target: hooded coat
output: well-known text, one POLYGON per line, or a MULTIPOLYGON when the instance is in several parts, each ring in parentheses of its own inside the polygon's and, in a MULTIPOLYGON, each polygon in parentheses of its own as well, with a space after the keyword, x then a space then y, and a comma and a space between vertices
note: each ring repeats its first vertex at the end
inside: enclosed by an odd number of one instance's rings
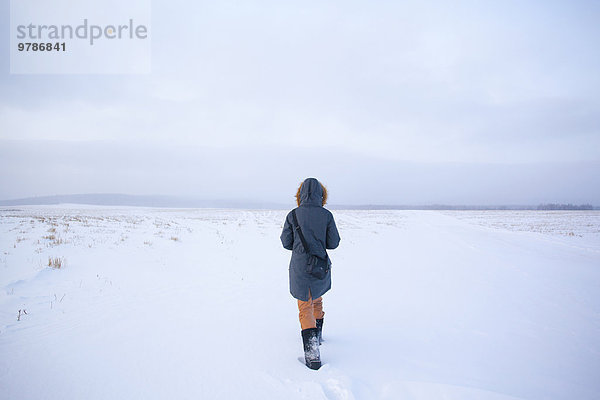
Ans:
MULTIPOLYGON (((303 183, 300 190, 300 204, 295 210, 297 219, 303 234, 312 254, 320 255, 324 257, 327 249, 334 249, 339 246, 340 238, 333 216, 330 211, 323 207, 323 188, 316 178, 308 178, 303 183)), ((308 271, 309 265, 309 254, 305 249, 298 234, 293 228, 293 219, 291 211, 286 217, 282 233, 280 237, 284 248, 292 250, 292 254, 289 269, 290 292, 294 298, 304 301, 308 301, 310 295, 314 299, 319 298, 331 288, 331 269, 323 279, 314 278, 308 271)))

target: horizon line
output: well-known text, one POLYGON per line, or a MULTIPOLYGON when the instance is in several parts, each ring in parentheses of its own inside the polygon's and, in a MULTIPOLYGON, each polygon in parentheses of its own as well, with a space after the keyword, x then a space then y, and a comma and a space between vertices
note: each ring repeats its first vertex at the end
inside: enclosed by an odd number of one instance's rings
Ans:
MULTIPOLYGON (((162 208, 224 208, 235 209, 253 207, 263 209, 270 208, 279 209, 287 209, 292 204, 247 199, 223 198, 203 198, 195 196, 160 195, 137 195, 118 193, 80 193, 76 194, 44 195, 0 200, 0 206, 58 205, 63 204, 73 204, 107 206, 130 206, 162 208), (164 201, 156 201, 160 199, 164 201)), ((411 210, 502 210, 561 210, 561 207, 565 210, 598 210, 600 207, 589 203, 578 204, 568 203, 545 202, 536 204, 455 204, 439 202, 411 204, 374 204, 370 203, 354 204, 328 204, 327 207, 334 209, 352 209, 411 210)))

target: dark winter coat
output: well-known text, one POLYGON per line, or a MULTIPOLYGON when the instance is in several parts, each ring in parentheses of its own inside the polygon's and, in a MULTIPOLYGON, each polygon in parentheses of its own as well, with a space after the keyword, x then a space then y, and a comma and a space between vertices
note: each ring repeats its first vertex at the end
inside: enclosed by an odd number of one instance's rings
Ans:
MULTIPOLYGON (((333 216, 330 212, 322 206, 323 196, 323 190, 321 184, 315 178, 308 178, 303 183, 300 190, 300 205, 296 209, 296 216, 306 241, 313 254, 325 256, 325 249, 335 249, 339 244, 340 239, 333 216)), ((307 272, 309 255, 305 250, 299 236, 292 227, 293 219, 290 211, 286 218, 281 236, 281 240, 284 248, 292 250, 292 254, 289 268, 290 292, 294 298, 304 301, 308 301, 309 291, 313 299, 319 298, 331 288, 331 269, 324 279, 317 279, 307 272)))

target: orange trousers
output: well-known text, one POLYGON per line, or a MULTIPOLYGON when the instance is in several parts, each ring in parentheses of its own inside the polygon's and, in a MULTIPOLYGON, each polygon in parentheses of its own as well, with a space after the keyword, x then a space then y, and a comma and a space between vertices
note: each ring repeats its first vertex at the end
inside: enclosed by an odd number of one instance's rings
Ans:
POLYGON ((316 328, 316 319, 322 319, 324 315, 323 307, 322 302, 322 297, 313 300, 310 292, 308 301, 298 300, 299 318, 302 330, 312 328, 316 328))

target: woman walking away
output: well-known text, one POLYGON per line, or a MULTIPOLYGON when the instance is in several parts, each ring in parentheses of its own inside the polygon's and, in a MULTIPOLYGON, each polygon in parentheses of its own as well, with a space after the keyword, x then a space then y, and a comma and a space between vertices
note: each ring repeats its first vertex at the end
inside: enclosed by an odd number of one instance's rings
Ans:
POLYGON ((298 206, 287 215, 281 236, 283 247, 292 251, 289 270, 290 290, 292 296, 298 300, 299 315, 306 365, 312 369, 319 369, 321 365, 319 347, 321 340, 324 314, 323 310, 322 297, 331 287, 331 263, 325 249, 335 249, 339 244, 340 239, 332 213, 324 208, 327 198, 327 192, 324 186, 315 178, 308 178, 300 186, 296 194, 296 199, 298 206))

